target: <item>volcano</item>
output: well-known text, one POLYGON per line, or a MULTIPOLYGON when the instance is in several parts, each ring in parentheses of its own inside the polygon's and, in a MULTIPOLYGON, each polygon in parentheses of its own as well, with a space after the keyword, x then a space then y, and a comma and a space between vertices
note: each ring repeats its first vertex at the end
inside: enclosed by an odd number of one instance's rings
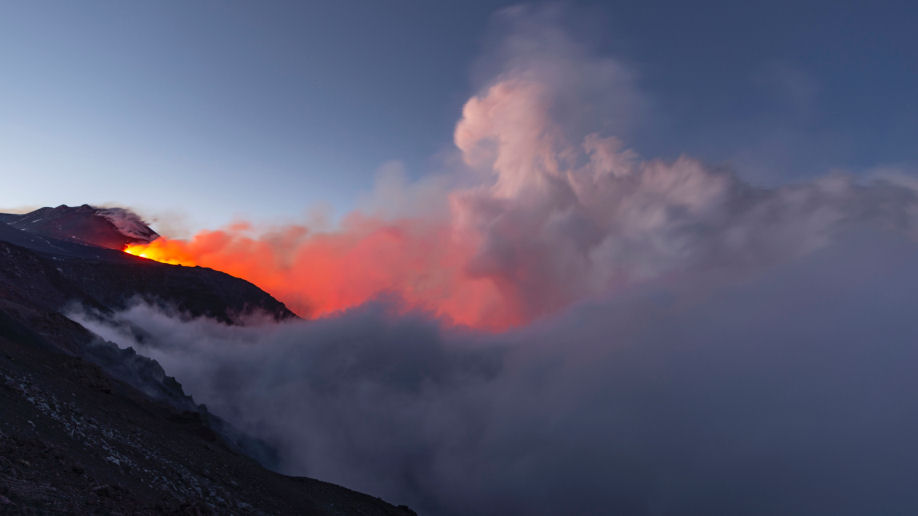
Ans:
POLYGON ((163 306, 189 317, 211 317, 231 325, 243 324, 253 313, 279 321, 296 317, 287 307, 251 283, 212 269, 158 263, 121 252, 129 244, 151 242, 159 235, 128 209, 84 206, 44 208, 25 214, 0 214, 0 482, 0 511, 157 514, 161 513, 346 514, 388 515, 413 514, 410 509, 318 480, 284 476, 270 471, 274 452, 263 443, 246 437, 193 401, 156 362, 104 340, 63 315, 74 306, 107 314, 125 308, 138 299, 163 306))
POLYGON ((27 232, 65 241, 69 241, 86 245, 119 250, 130 244, 148 243, 159 237, 141 218, 129 210, 118 208, 97 208, 85 204, 78 207, 71 207, 64 205, 52 208, 46 207, 24 214, 0 214, 0 222, 4 222, 10 226, 27 232))

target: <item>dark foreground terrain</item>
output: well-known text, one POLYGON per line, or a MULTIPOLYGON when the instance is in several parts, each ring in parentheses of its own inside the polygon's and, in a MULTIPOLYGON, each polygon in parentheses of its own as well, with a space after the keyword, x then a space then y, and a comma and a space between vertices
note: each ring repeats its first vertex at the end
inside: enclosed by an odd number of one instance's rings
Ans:
POLYGON ((136 295, 176 307, 191 315, 211 315, 231 323, 237 315, 256 308, 279 318, 294 317, 283 305, 249 283, 208 269, 162 265, 94 246, 64 241, 9 226, 0 220, 0 513, 48 514, 322 514, 407 515, 413 511, 335 485, 308 478, 292 478, 268 471, 242 450, 270 463, 270 450, 239 435, 186 396, 179 385, 154 362, 105 342, 61 314, 73 302, 102 312, 122 308, 136 295))

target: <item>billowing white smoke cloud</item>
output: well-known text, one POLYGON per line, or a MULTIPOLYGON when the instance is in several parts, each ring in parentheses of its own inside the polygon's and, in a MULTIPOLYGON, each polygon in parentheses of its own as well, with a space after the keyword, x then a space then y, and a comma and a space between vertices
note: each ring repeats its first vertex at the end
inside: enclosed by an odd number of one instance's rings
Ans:
POLYGON ((912 370, 918 355, 918 327, 913 314, 918 298, 918 245, 896 234, 855 232, 801 260, 775 268, 740 286, 706 289, 693 282, 651 285, 600 303, 580 306, 556 319, 502 335, 476 335, 441 329, 421 315, 394 316, 381 301, 334 318, 269 326, 231 327, 207 320, 186 320, 140 304, 104 323, 83 315, 78 320, 104 337, 156 358, 195 398, 242 429, 279 447, 283 472, 315 476, 410 505, 424 514, 826 514, 909 513, 918 508, 912 480, 918 472, 918 397, 918 378, 912 370))
POLYGON ((885 179, 865 181, 841 174, 781 188, 755 188, 728 171, 712 169, 686 156, 670 161, 641 159, 615 137, 626 132, 648 103, 637 89, 637 75, 618 61, 598 55, 556 27, 557 8, 514 8, 499 14, 498 27, 503 36, 494 53, 495 77, 466 103, 453 135, 457 150, 444 175, 409 182, 398 162, 382 167, 375 197, 333 229, 297 224, 262 232, 238 225, 219 231, 203 231, 188 241, 157 240, 144 255, 167 261, 211 267, 246 279, 266 289, 304 317, 318 317, 357 306, 384 292, 395 292, 407 307, 431 311, 456 323, 497 330, 529 323, 579 302, 656 278, 706 274, 708 280, 753 271, 805 254, 826 245, 836 233, 855 223, 896 226, 913 232, 918 216, 915 183, 885 179))
MULTIPOLYGON (((102 336, 157 359, 195 398, 242 429, 279 447, 285 472, 311 475, 411 505, 425 514, 817 514, 914 513, 918 508, 914 479, 918 477, 918 378, 912 370, 918 355, 918 328, 913 314, 918 298, 918 190, 910 179, 892 176, 867 182, 843 175, 772 189, 757 188, 685 156, 673 162, 643 161, 608 134, 622 134, 645 102, 635 89, 635 74, 617 62, 597 56, 551 25, 553 11, 516 9, 501 14, 508 35, 498 51, 501 73, 465 106, 454 137, 468 171, 486 178, 480 185, 441 194, 450 200, 449 230, 475 246, 467 273, 492 280, 523 321, 561 310, 561 315, 500 335, 484 335, 443 328, 423 314, 400 314, 384 299, 332 317, 309 322, 231 327, 206 320, 190 320, 140 305, 104 321, 82 314, 73 316, 102 336)), ((397 199, 402 179, 387 182, 386 197, 397 199)), ((409 190, 410 195, 434 195, 437 187, 409 190)))
POLYGON ((451 193, 454 232, 475 243, 476 252, 467 267, 470 274, 493 280, 521 320, 528 320, 613 288, 665 275, 721 267, 762 267, 818 249, 843 227, 869 218, 914 229, 918 220, 918 197, 914 185, 884 181, 860 184, 854 178, 840 174, 807 183, 773 189, 753 188, 730 172, 713 170, 686 156, 671 162, 640 159, 618 139, 597 133, 611 127, 623 132, 646 103, 636 90, 634 73, 614 60, 594 55, 553 25, 558 9, 514 8, 499 17, 506 35, 498 51, 501 74, 466 104, 453 137, 467 166, 492 178, 481 186, 451 193))

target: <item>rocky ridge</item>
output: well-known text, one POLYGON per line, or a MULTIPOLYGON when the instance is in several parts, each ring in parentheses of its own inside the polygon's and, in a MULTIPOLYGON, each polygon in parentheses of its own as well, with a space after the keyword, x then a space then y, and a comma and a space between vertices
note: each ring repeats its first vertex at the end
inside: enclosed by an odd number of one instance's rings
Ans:
MULTIPOLYGON (((7 223, 26 220, 19 216, 0 215, 0 470, 0 513, 145 514, 341 514, 396 515, 413 514, 407 507, 396 507, 376 498, 313 479, 288 477, 267 470, 251 456, 270 464, 272 450, 239 434, 195 403, 156 362, 106 342, 62 314, 74 304, 105 314, 123 308, 137 297, 195 316, 205 315, 233 324, 254 310, 277 319, 296 317, 279 302, 246 281, 209 269, 164 265, 94 244, 92 234, 62 241, 36 225, 27 232, 7 223)), ((96 209, 80 208, 73 212, 80 217, 96 209)))

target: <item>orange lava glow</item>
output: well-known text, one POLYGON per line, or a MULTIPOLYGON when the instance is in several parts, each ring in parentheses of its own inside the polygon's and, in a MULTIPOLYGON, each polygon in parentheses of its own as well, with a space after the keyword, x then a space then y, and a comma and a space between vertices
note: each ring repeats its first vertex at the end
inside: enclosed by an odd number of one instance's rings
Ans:
POLYGON ((162 237, 147 245, 131 245, 123 250, 132 255, 170 264, 208 267, 248 280, 273 295, 302 317, 311 318, 324 316, 359 305, 380 296, 386 296, 399 301, 398 305, 407 310, 415 309, 434 314, 449 323, 491 330, 503 329, 524 322, 512 303, 507 303, 493 279, 471 275, 464 271, 474 248, 453 235, 448 228, 412 220, 385 222, 359 216, 350 216, 338 232, 314 233, 304 226, 291 226, 253 237, 244 224, 217 231, 202 231, 189 240, 173 240, 162 237))
POLYGON ((163 238, 159 238, 150 244, 129 244, 124 248, 124 252, 135 256, 173 265, 193 266, 197 265, 190 256, 185 256, 182 252, 183 247, 180 241, 169 241, 163 238))

